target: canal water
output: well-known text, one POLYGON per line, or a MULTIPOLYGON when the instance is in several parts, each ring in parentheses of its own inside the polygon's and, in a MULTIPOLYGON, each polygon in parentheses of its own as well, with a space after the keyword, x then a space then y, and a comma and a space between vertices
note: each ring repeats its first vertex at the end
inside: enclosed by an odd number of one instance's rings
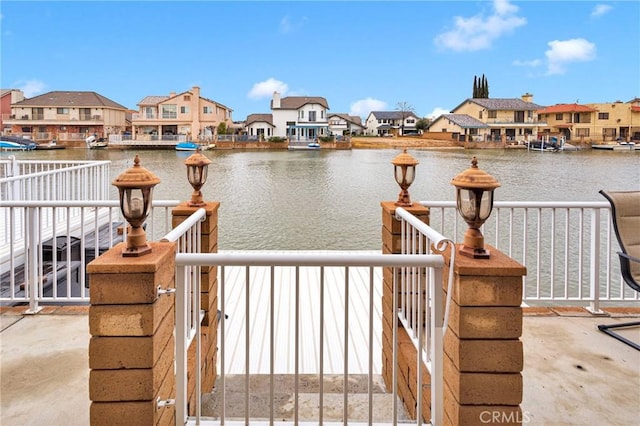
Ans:
MULTIPOLYGON (((209 177, 202 191, 206 200, 220 201, 219 220, 219 250, 378 250, 381 246, 381 216, 380 201, 397 199, 399 189, 394 179, 391 161, 401 151, 390 149, 371 150, 357 149, 349 151, 267 151, 211 150, 203 153, 213 161, 209 168, 209 177)), ((455 200, 455 188, 449 183, 453 177, 470 166, 471 157, 477 156, 480 168, 494 176, 503 185, 495 190, 495 199, 503 201, 605 201, 598 193, 599 189, 618 190, 640 189, 640 152, 591 151, 548 153, 519 150, 414 150, 408 150, 418 161, 416 180, 409 190, 413 200, 455 200)), ((2 157, 13 154, 19 159, 60 160, 110 160, 112 179, 130 167, 136 154, 140 155, 142 165, 162 179, 154 191, 155 199, 189 199, 192 190, 187 181, 184 162, 191 153, 168 150, 99 150, 67 149, 63 150, 1 153, 2 157)))

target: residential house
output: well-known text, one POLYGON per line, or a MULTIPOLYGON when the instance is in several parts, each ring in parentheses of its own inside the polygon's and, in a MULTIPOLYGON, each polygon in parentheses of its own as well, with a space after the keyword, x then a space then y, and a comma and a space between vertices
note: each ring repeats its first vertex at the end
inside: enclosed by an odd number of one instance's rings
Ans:
POLYGON ((199 87, 195 86, 190 90, 177 94, 173 92, 166 96, 147 96, 137 104, 139 108, 138 113, 132 115, 132 138, 138 140, 146 140, 169 139, 177 135, 187 135, 187 137, 203 141, 212 140, 220 123, 224 123, 228 126, 232 126, 232 109, 214 101, 201 96, 199 87))
POLYGON ((126 114, 127 108, 95 92, 87 91, 53 91, 35 97, 22 100, 11 104, 11 115, 8 120, 4 120, 4 126, 11 126, 11 133, 26 136, 37 141, 48 141, 54 139, 65 143, 82 142, 90 134, 104 135, 124 131, 126 124, 126 114))
MULTIPOLYGON (((478 127, 472 127, 452 126, 450 131, 454 132, 459 131, 461 140, 485 141, 513 141, 537 138, 538 132, 547 127, 546 123, 538 119, 536 112, 544 107, 532 102, 533 95, 526 93, 520 98, 468 98, 453 109, 451 113, 457 116, 464 115, 477 120, 478 127)), ((447 118, 441 115, 429 127, 430 132, 444 131, 440 129, 449 129, 447 118)), ((471 120, 465 119, 464 123, 471 124, 471 120)), ((462 122, 460 117, 456 117, 456 122, 462 122)))
POLYGON ((547 129, 549 133, 558 133, 564 136, 568 140, 573 140, 586 137, 587 138, 592 137, 592 125, 594 121, 594 117, 597 109, 587 106, 574 103, 572 104, 556 104, 542 109, 536 112, 541 120, 545 121, 548 125, 547 129))
POLYGON ((0 89, 0 130, 3 134, 10 133, 11 128, 8 124, 5 128, 4 120, 10 119, 11 113, 11 105, 20 101, 24 100, 24 94, 21 90, 17 89, 0 89))
POLYGON ((273 114, 250 114, 247 118, 244 124, 244 129, 249 140, 265 140, 273 136, 275 127, 273 123, 273 114))
POLYGON ((419 118, 411 111, 399 111, 374 111, 370 112, 365 122, 366 132, 367 135, 375 135, 379 136, 415 134, 418 133, 416 125, 419 118))
POLYGON ((274 92, 271 102, 272 123, 274 127, 274 136, 288 138, 292 141, 311 141, 323 136, 328 136, 329 132, 327 113, 329 107, 325 98, 321 97, 293 96, 285 97, 281 98, 279 92, 274 92))
POLYGON ((333 113, 328 115, 329 129, 329 134, 339 137, 344 136, 351 135, 351 136, 363 134, 365 127, 363 126, 361 117, 357 116, 353 116, 345 113, 333 113))
POLYGON ((435 132, 452 133, 452 137, 457 140, 465 139, 473 141, 484 140, 485 136, 489 134, 490 129, 489 125, 477 119, 466 114, 442 114, 429 126, 430 132, 435 132), (464 138, 459 137, 465 134, 464 138))
POLYGON ((561 133, 569 140, 576 140, 598 142, 614 141, 618 139, 626 141, 640 140, 640 97, 627 102, 618 101, 610 103, 594 103, 582 105, 578 104, 557 104, 543 109, 537 112, 549 125, 552 132, 556 131, 561 133))

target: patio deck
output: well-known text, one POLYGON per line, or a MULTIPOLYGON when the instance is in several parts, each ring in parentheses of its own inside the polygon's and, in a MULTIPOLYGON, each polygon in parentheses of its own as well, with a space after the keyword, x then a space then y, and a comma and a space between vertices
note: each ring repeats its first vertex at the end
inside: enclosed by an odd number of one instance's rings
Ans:
MULTIPOLYGON (((598 331, 597 324, 629 321, 630 317, 640 318, 640 308, 608 308, 609 317, 594 317, 582 308, 525 308, 523 337, 525 358, 524 381, 523 419, 530 425, 567 425, 598 424, 621 425, 637 424, 640 413, 640 406, 637 402, 637 391, 640 386, 640 353, 598 331)), ((88 369, 88 306, 62 307, 48 306, 38 315, 22 316, 23 307, 3 308, 0 317, 0 386, 0 425, 19 426, 33 424, 66 425, 87 425, 89 420, 88 369)), ((628 331, 629 337, 640 340, 640 330, 628 331)))

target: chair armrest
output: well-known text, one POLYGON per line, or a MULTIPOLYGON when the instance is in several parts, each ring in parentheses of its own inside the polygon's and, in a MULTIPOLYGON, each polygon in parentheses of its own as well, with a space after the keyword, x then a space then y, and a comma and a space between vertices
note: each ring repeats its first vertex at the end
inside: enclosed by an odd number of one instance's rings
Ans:
POLYGON ((640 259, 634 257, 622 252, 618 252, 619 257, 620 261, 621 273, 623 279, 630 287, 636 291, 640 292, 640 283, 638 283, 634 277, 631 272, 631 262, 640 263, 640 259))

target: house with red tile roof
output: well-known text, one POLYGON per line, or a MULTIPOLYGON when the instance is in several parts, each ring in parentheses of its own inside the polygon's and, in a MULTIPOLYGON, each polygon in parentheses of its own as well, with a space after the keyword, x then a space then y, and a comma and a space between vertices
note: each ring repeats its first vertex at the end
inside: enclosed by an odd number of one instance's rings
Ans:
POLYGON ((567 140, 578 140, 584 142, 610 142, 620 140, 628 141, 635 140, 640 140, 640 99, 636 98, 628 102, 617 101, 609 103, 574 104, 557 104, 536 111, 540 118, 548 123, 550 132, 558 132, 565 136, 567 140))

